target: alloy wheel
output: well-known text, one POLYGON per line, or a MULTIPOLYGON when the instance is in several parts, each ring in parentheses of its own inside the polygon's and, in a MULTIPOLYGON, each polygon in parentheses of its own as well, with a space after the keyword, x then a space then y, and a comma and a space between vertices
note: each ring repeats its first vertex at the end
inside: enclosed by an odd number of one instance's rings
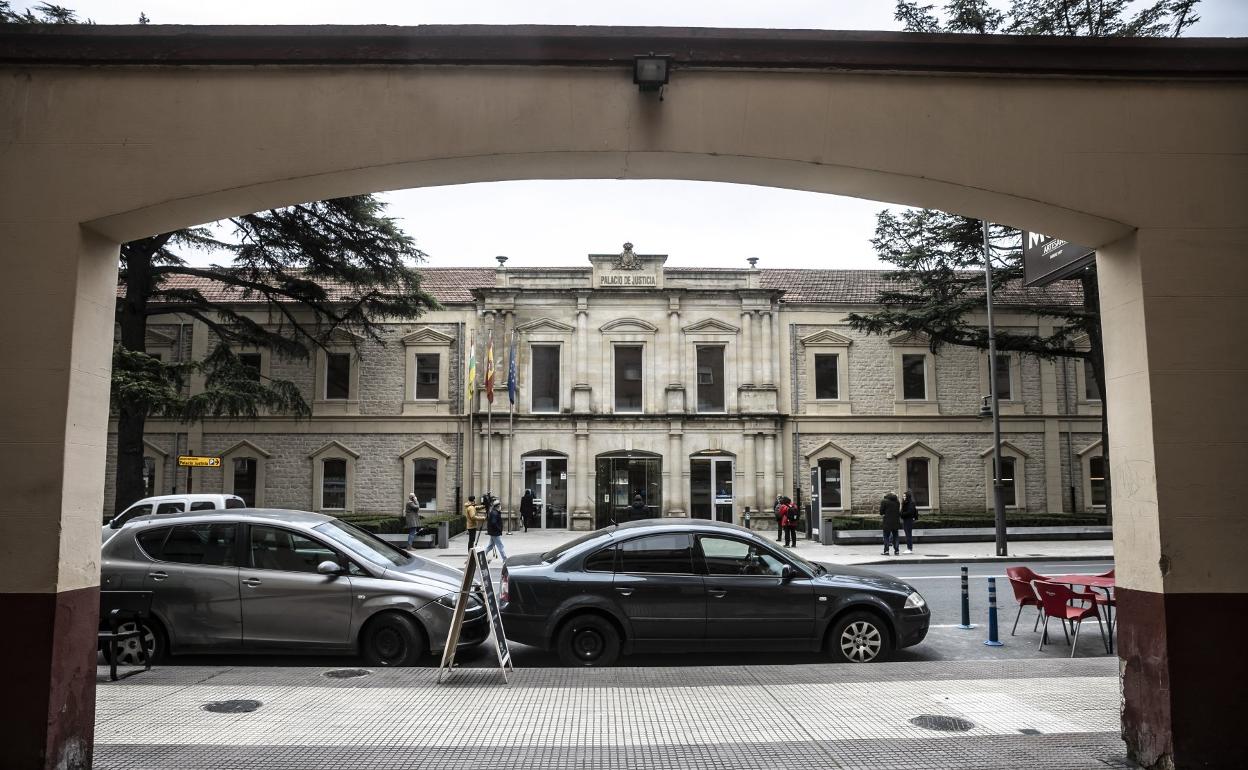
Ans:
POLYGON ((879 629, 873 624, 867 621, 860 620, 851 623, 845 627, 840 637, 839 643, 843 656, 848 660, 855 662, 868 662, 874 659, 880 654, 883 644, 883 638, 879 629))
MULTIPOLYGON (((117 664, 126 666, 143 665, 140 655, 139 643, 141 643, 149 658, 154 657, 156 645, 155 636, 150 627, 144 625, 142 637, 130 637, 123 641, 114 642, 114 653, 117 664)), ((118 630, 122 632, 130 632, 135 630, 135 623, 131 622, 122 624, 118 630)))

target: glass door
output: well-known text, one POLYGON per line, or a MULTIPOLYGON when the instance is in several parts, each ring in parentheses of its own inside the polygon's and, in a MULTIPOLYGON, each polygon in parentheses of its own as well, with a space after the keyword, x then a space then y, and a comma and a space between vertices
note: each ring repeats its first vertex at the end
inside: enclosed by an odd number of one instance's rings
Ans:
POLYGON ((532 491, 538 517, 537 528, 567 528, 567 459, 562 457, 539 457, 524 459, 524 488, 532 491))
POLYGON ((612 521, 619 523, 646 518, 657 518, 661 516, 662 506, 662 477, 661 458, 657 456, 615 455, 600 455, 596 461, 596 510, 595 519, 596 529, 606 526, 612 521))
POLYGON ((723 522, 732 523, 734 506, 733 479, 734 464, 732 458, 718 458, 711 461, 714 492, 715 520, 723 522))
POLYGON ((708 520, 712 518, 712 489, 713 485, 712 472, 712 462, 708 459, 692 459, 690 467, 691 474, 690 487, 690 513, 692 518, 708 520))

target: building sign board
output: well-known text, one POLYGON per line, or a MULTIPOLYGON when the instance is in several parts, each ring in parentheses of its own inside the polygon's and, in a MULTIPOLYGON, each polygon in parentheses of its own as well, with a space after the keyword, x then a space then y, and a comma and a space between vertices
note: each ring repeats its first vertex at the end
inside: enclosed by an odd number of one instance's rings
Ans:
POLYGON ((1061 279, 1069 277, 1093 262, 1095 258, 1095 249, 1071 243, 1057 237, 1031 232, 1023 231, 1024 263, 1024 286, 1028 288, 1041 287, 1061 279))
POLYGON ((653 288, 657 286, 657 278, 655 275, 635 274, 605 274, 601 276, 600 282, 602 287, 648 287, 653 288))
POLYGON ((221 457, 192 456, 178 456, 178 466, 190 468, 201 467, 217 468, 221 466, 221 457))

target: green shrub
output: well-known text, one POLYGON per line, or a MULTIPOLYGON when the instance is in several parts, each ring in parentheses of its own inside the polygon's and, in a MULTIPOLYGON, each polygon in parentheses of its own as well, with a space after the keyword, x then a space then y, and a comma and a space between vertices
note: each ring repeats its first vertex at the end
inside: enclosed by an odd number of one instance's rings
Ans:
MULTIPOLYGON (((1105 526, 1108 520, 1104 513, 1084 513, 1006 512, 1006 522, 1008 527, 1038 526, 1105 526)), ((936 514, 920 514, 914 527, 924 529, 955 528, 978 528, 995 526, 994 515, 990 512, 944 512, 936 514)), ((838 530, 878 530, 882 527, 880 517, 876 515, 862 516, 833 516, 834 527, 838 530)))

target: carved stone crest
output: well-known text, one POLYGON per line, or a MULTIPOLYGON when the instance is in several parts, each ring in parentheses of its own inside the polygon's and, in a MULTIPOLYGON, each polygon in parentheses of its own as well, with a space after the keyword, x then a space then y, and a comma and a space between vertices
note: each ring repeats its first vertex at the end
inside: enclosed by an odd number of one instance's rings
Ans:
POLYGON ((626 242, 623 246, 623 251, 618 257, 612 267, 617 270, 640 270, 643 266, 641 261, 637 255, 633 252, 633 244, 626 242))

